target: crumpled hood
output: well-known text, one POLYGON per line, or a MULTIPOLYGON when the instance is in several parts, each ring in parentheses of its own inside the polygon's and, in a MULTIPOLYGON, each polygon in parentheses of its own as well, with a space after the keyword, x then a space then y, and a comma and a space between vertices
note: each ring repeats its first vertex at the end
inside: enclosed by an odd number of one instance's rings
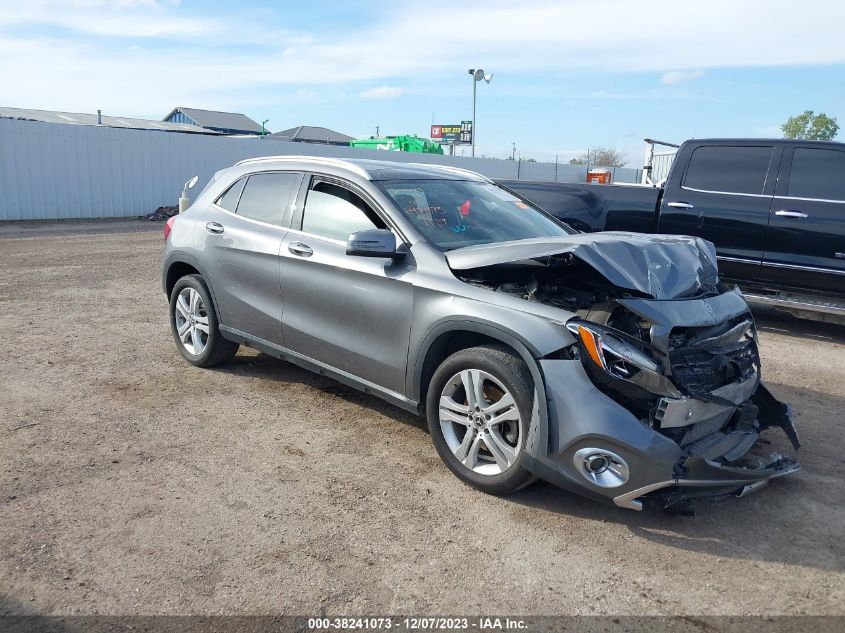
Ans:
POLYGON ((672 299, 693 296, 703 290, 713 288, 719 282, 715 249, 711 242, 691 236, 655 235, 621 232, 578 233, 566 236, 521 240, 460 248, 445 253, 449 266, 454 270, 465 270, 518 261, 549 257, 568 253, 592 267, 615 286, 640 292, 659 300, 672 299))

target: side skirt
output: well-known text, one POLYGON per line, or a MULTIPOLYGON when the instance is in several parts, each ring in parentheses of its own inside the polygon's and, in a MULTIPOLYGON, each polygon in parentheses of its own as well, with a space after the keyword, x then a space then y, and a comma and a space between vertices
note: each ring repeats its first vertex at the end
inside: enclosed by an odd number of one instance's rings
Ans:
POLYGON ((343 384, 368 394, 373 395, 414 414, 419 416, 419 403, 393 391, 389 390, 344 371, 270 342, 253 336, 236 329, 220 325, 220 329, 226 339, 258 350, 269 355, 292 363, 312 372, 329 377, 343 384))

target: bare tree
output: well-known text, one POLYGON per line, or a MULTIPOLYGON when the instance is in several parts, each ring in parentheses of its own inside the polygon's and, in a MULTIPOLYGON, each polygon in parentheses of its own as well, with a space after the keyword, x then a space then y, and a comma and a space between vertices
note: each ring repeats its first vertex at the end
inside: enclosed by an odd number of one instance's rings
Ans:
POLYGON ((626 153, 618 149, 609 147, 598 147, 590 149, 579 157, 569 161, 571 164, 606 167, 622 167, 626 165, 628 161, 626 153))

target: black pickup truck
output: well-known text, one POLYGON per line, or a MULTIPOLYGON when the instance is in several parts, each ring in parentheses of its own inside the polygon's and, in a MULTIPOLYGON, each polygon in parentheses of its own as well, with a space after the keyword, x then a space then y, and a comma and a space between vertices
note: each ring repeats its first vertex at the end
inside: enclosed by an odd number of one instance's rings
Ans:
POLYGON ((499 182, 581 231, 614 230, 695 235, 712 241, 716 246, 722 278, 737 282, 750 302, 769 304, 808 318, 845 323, 845 144, 830 142, 747 139, 689 140, 680 146, 664 186, 572 184, 508 180, 499 182))

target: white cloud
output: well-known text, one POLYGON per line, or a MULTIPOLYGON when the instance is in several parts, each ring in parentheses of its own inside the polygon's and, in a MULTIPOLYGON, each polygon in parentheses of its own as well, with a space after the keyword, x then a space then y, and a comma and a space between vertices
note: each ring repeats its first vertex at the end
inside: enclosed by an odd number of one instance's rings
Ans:
MULTIPOLYGON (((360 83, 378 86, 360 93, 361 98, 394 98, 401 93, 400 77, 440 84, 448 91, 469 68, 480 64, 497 75, 492 85, 498 90, 543 76, 531 89, 540 95, 561 90, 556 78, 576 71, 660 73, 665 84, 687 81, 712 68, 845 63, 845 46, 841 45, 841 24, 845 23, 845 4, 836 0, 818 0, 812 12, 795 12, 792 0, 710 0, 706 3, 669 0, 605 0, 599 13, 591 0, 539 0, 513 1, 396 3, 387 11, 374 11, 367 26, 339 31, 322 30, 316 21, 309 32, 292 30, 284 8, 270 10, 208 9, 197 15, 203 5, 186 7, 168 0, 4 0, 0 20, 0 85, 14 86, 15 105, 89 111, 99 106, 129 114, 154 113, 177 102, 206 107, 239 100, 257 101, 265 88, 332 85, 335 92, 361 90, 360 83), (437 29, 430 29, 430 15, 450 15, 437 29), (425 49, 407 45, 409 41, 426 41, 425 49)), ((633 99, 639 96, 611 89, 593 94, 596 99, 633 99)))
POLYGON ((377 100, 393 99, 399 97, 403 92, 402 88, 383 85, 379 87, 369 89, 364 91, 359 95, 362 99, 377 100))
POLYGON ((668 85, 673 85, 697 79, 704 76, 704 72, 701 70, 694 70, 692 71, 669 71, 664 73, 661 77, 661 83, 668 85))
POLYGON ((0 14, 0 28, 25 25, 32 28, 47 27, 66 29, 74 33, 110 37, 164 38, 179 39, 222 36, 229 32, 224 21, 213 18, 200 18, 177 14, 178 2, 158 2, 154 0, 75 0, 71 2, 62 2, 55 0, 8 0, 0 14))

